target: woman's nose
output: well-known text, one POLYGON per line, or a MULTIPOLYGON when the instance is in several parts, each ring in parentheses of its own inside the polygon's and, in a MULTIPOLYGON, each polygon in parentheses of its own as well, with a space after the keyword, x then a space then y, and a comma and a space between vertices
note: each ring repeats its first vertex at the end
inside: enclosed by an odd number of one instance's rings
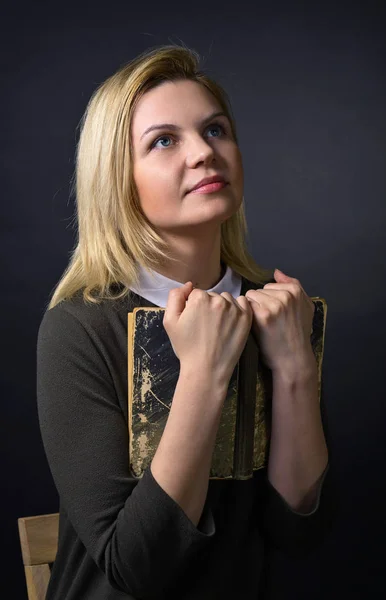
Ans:
POLYGON ((207 163, 212 161, 215 155, 215 151, 210 144, 201 138, 189 142, 187 151, 186 160, 187 166, 194 167, 196 163, 202 162, 207 163))

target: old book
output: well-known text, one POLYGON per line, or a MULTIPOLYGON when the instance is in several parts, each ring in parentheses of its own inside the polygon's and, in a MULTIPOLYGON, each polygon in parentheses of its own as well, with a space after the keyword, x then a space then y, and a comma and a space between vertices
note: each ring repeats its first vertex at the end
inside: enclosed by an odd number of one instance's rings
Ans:
MULTIPOLYGON (((180 363, 174 352, 168 336, 163 326, 164 307, 138 307, 128 314, 128 414, 130 466, 133 477, 140 478, 153 459, 165 427, 179 375, 180 363)), ((267 463, 269 448, 272 395, 272 373, 259 358, 259 349, 251 330, 244 349, 230 379, 215 443, 210 474, 210 479, 250 479, 254 471, 263 468, 267 463)), ((327 309, 325 298, 312 297, 315 307, 311 343, 318 367, 319 381, 319 402, 321 397, 322 366, 327 309)))

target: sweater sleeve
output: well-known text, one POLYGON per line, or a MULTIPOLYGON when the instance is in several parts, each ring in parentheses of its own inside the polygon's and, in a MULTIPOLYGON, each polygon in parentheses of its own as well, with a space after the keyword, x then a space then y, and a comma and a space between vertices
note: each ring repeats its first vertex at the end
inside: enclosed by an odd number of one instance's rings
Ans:
POLYGON ((212 513, 206 503, 197 528, 181 508, 156 481, 149 466, 140 480, 133 478, 129 470, 129 444, 127 423, 120 407, 110 371, 100 349, 78 318, 59 305, 45 313, 39 328, 37 344, 37 398, 39 422, 45 452, 61 504, 78 536, 89 554, 115 589, 140 598, 150 596, 168 585, 182 567, 214 537, 215 529, 212 513))
POLYGON ((312 510, 307 513, 298 512, 291 507, 269 481, 266 469, 263 478, 264 483, 263 502, 260 514, 260 526, 268 542, 288 554, 295 556, 302 556, 317 546, 328 532, 336 519, 338 507, 338 501, 331 462, 330 435, 324 401, 323 388, 322 386, 321 401, 321 413, 324 432, 329 452, 329 462, 321 476, 319 483, 316 501, 312 510))

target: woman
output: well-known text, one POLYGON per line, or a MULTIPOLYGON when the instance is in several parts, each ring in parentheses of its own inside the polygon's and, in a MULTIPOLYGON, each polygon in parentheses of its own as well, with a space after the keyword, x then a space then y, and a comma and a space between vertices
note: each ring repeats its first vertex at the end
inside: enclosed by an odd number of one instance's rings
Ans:
POLYGON ((260 592, 265 543, 271 543, 289 552, 300 553, 317 542, 332 510, 325 492, 328 457, 317 395, 317 372, 310 342, 313 305, 298 281, 275 270, 275 276, 256 265, 245 245, 246 226, 243 202, 243 166, 228 98, 220 86, 198 70, 198 54, 183 47, 163 46, 143 53, 106 80, 93 94, 83 120, 77 155, 75 184, 79 238, 71 260, 54 293, 39 329, 37 372, 38 411, 43 443, 60 500, 59 545, 46 600, 112 600, 123 598, 211 599, 228 597, 257 598, 260 592), (138 482, 129 472, 127 394, 127 314, 135 306, 160 306, 166 308, 163 322, 181 366, 168 422, 152 463, 138 482), (273 376, 272 435, 268 468, 256 472, 250 480, 209 480, 209 470, 221 410, 230 378, 252 328, 258 339, 262 355, 273 376))

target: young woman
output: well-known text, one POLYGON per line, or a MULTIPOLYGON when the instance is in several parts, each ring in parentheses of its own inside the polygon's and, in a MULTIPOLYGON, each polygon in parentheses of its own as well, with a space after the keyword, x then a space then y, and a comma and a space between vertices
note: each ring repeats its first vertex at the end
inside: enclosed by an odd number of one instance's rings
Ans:
POLYGON ((297 279, 259 267, 246 250, 242 160, 229 102, 223 88, 198 69, 198 53, 178 46, 163 46, 147 51, 109 77, 93 94, 84 116, 77 152, 75 189, 77 205, 78 240, 69 265, 55 290, 39 329, 37 355, 37 390, 39 421, 46 454, 60 500, 59 544, 46 600, 191 599, 242 598, 246 600, 260 598, 265 544, 270 543, 288 552, 300 553, 317 542, 332 513, 331 493, 327 493, 328 455, 318 398, 316 365, 310 341, 313 305, 297 279), (158 306, 166 308, 163 323, 180 363, 180 372, 167 424, 153 461, 139 481, 130 475, 127 397, 127 313, 137 306, 158 306), (272 429, 268 468, 256 471, 250 480, 208 480, 221 409, 232 373, 253 327, 265 362, 272 371, 273 391, 272 429))

